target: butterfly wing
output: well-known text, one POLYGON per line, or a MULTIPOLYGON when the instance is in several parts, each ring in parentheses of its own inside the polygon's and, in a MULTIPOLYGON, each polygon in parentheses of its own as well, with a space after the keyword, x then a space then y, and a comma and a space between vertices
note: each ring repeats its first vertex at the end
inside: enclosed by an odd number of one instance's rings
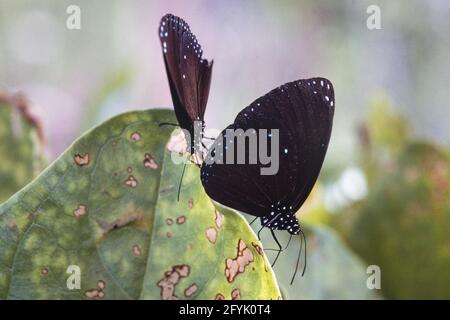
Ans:
POLYGON ((191 32, 188 24, 183 19, 167 13, 161 20, 159 28, 159 35, 172 98, 176 115, 180 125, 184 129, 189 130, 193 136, 193 121, 197 120, 203 121, 204 115, 209 93, 212 68, 213 63, 202 58, 202 49, 196 38, 191 32))
MULTIPOLYGON (((277 174, 269 175, 261 175, 262 163, 252 164, 229 164, 224 155, 224 164, 211 163, 217 152, 226 142, 219 139, 215 141, 206 158, 201 174, 201 180, 206 191, 211 198, 227 206, 252 215, 262 217, 266 216, 278 206, 280 210, 284 207, 291 212, 295 213, 305 201, 316 181, 322 165, 328 145, 331 133, 334 110, 334 92, 331 82, 323 78, 312 78, 288 83, 273 90, 264 96, 258 99, 239 113, 233 123, 227 129, 255 130, 261 132, 260 129, 278 129, 279 135, 279 147, 271 151, 278 153, 279 163, 277 174)), ((246 155, 250 152, 246 144, 246 155)), ((221 135, 228 134, 225 129, 221 135)))

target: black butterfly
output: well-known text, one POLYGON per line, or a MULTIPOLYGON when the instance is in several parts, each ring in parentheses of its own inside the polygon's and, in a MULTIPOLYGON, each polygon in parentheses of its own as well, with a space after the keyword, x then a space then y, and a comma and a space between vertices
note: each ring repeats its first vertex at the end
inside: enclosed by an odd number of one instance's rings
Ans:
POLYGON ((190 151, 193 155, 195 147, 200 147, 201 137, 198 141, 194 141, 194 121, 198 121, 197 125, 203 137, 204 123, 204 115, 209 93, 213 61, 209 62, 202 58, 202 49, 196 38, 191 32, 188 24, 182 19, 171 14, 167 14, 161 20, 158 32, 161 43, 166 70, 168 77, 171 94, 177 119, 181 128, 189 131, 191 139, 191 149, 190 151))
MULTIPOLYGON (((201 181, 208 195, 217 202, 232 208, 260 218, 263 227, 269 228, 274 236, 273 230, 286 230, 292 235, 303 234, 295 215, 310 193, 318 177, 326 152, 331 134, 334 111, 334 91, 331 82, 323 78, 314 78, 287 83, 277 88, 255 101, 238 114, 233 124, 227 127, 215 141, 207 155, 201 170, 201 181), (278 153, 279 161, 278 173, 271 175, 261 175, 261 169, 265 166, 259 161, 255 164, 237 164, 237 152, 234 152, 231 159, 227 159, 226 149, 231 146, 237 150, 237 137, 227 138, 227 129, 259 130, 267 129, 267 138, 270 142, 272 130, 278 128, 279 138, 279 150, 270 150, 271 153, 278 153), (212 162, 219 156, 223 157, 223 164, 212 162), (234 164, 227 164, 232 160, 234 164)), ((245 159, 249 159, 250 151, 248 142, 245 147, 245 159)), ((257 152, 259 152, 261 137, 258 135, 257 152)))

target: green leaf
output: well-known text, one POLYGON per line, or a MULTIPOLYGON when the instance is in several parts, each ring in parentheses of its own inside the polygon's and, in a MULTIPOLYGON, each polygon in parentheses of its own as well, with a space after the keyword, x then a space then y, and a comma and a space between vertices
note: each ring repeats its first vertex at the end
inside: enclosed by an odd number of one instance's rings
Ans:
POLYGON ((150 110, 123 114, 110 120, 82 136, 33 182, 0 207, 0 297, 20 299, 212 299, 216 298, 275 299, 280 295, 274 276, 265 256, 258 253, 258 243, 252 230, 239 214, 222 208, 216 209, 204 192, 199 179, 199 169, 194 165, 187 165, 180 201, 176 199, 183 166, 175 164, 167 147, 172 128, 158 123, 176 121, 172 110, 150 110), (70 290, 67 285, 76 286, 77 267, 81 272, 81 289, 70 290))
MULTIPOLYGON (((410 142, 394 160, 390 166, 380 167, 372 174, 377 177, 367 199, 354 208, 353 218, 355 222, 342 231, 348 236, 351 247, 370 264, 380 265, 382 275, 382 288, 384 296, 391 299, 450 299, 450 179, 450 156, 448 150, 428 143, 410 142)), ((342 215, 342 220, 348 217, 342 215)))
MULTIPOLYGON (((304 264, 304 257, 302 252, 301 259, 296 277, 292 285, 290 284, 296 265, 300 244, 300 236, 293 236, 287 250, 282 252, 274 268, 283 294, 286 299, 374 299, 379 298, 377 290, 371 290, 367 288, 366 281, 369 276, 366 272, 367 266, 350 250, 346 246, 333 230, 328 228, 315 225, 309 225, 304 228, 307 241, 307 266, 304 276, 301 276, 304 264)), ((284 244, 289 241, 289 234, 280 232, 277 238, 284 244)), ((267 244, 270 240, 266 233, 262 241, 267 244)))
POLYGON ((41 130, 38 123, 29 113, 27 102, 22 96, 11 96, 0 92, 0 193, 0 202, 3 202, 28 183, 44 168, 43 146, 43 140, 41 130))

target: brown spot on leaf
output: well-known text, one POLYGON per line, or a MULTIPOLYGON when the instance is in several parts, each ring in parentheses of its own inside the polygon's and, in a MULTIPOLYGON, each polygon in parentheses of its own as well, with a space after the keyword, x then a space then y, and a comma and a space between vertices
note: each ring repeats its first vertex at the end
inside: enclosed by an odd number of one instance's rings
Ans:
POLYGON ((209 227, 211 228, 207 228, 205 233, 207 238, 210 243, 215 244, 215 243, 217 239, 217 230, 213 227, 209 227))
POLYGON ((219 293, 217 293, 215 297, 215 300, 225 300, 225 298, 223 294, 219 293))
POLYGON ((88 213, 88 209, 86 205, 80 204, 77 209, 74 210, 73 213, 76 218, 79 218, 87 214, 88 213))
POLYGON ((194 204, 193 198, 190 198, 188 201, 188 208, 191 209, 193 208, 194 204))
POLYGON ((143 163, 145 168, 156 169, 158 168, 158 165, 152 156, 148 153, 146 153, 145 156, 143 163))
POLYGON ((170 271, 165 272, 164 278, 159 281, 157 285, 161 290, 160 296, 162 300, 175 300, 179 298, 174 294, 176 286, 182 277, 183 278, 188 276, 190 272, 190 266, 183 264, 185 265, 177 265, 172 267, 170 271))
POLYGON ((142 251, 139 245, 135 244, 134 246, 133 244, 132 251, 134 256, 141 256, 142 252, 142 251))
POLYGON ((104 290, 106 288, 106 284, 103 280, 99 280, 97 284, 97 288, 100 290, 104 290))
POLYGON ((241 299, 240 290, 236 288, 237 289, 232 290, 231 295, 232 300, 239 300, 241 299))
POLYGON ((127 168, 127 172, 130 173, 132 173, 133 170, 131 166, 127 168))
POLYGON ((106 288, 106 284, 103 280, 99 280, 97 283, 97 288, 93 289, 88 289, 90 290, 85 291, 85 296, 90 299, 97 299, 97 298, 101 299, 105 296, 104 289, 106 288))
POLYGON ((172 237, 172 233, 171 232, 167 232, 166 234, 167 238, 171 238, 172 237))
POLYGON ((132 175, 130 175, 126 181, 125 180, 125 184, 129 187, 134 188, 137 186, 138 182, 134 176, 132 175))
POLYGON ((166 224, 168 225, 172 225, 173 223, 173 219, 169 218, 166 219, 166 224))
POLYGON ((190 273, 190 267, 187 265, 183 265, 179 266, 175 266, 175 270, 183 277, 187 277, 190 273))
POLYGON ((85 296, 90 299, 94 299, 98 297, 99 293, 99 290, 95 289, 90 289, 92 290, 88 290, 85 292, 85 296))
POLYGON ((198 289, 198 287, 195 283, 191 285, 185 289, 184 293, 186 297, 189 297, 196 293, 198 289))
POLYGON ((192 251, 193 247, 193 246, 190 242, 187 247, 188 251, 192 251))
POLYGON ((260 245, 254 242, 252 242, 252 245, 258 253, 258 254, 262 255, 264 254, 262 249, 261 246, 258 246, 260 245))
POLYGON ((76 164, 77 165, 82 167, 88 165, 90 161, 89 153, 85 153, 84 155, 78 154, 77 153, 74 157, 74 161, 76 164))
POLYGON ((218 229, 220 229, 222 225, 223 221, 223 215, 217 210, 215 210, 215 223, 218 229))
POLYGON ((253 256, 252 252, 241 239, 239 239, 237 249, 237 254, 236 258, 229 258, 225 259, 225 275, 229 283, 233 282, 237 275, 244 272, 246 266, 253 262, 253 256))
POLYGON ((167 144, 166 148, 171 152, 177 153, 181 155, 187 152, 187 144, 184 133, 183 131, 179 131, 178 133, 172 134, 167 144))
POLYGON ((47 276, 49 272, 48 268, 47 267, 43 267, 41 270, 41 275, 43 276, 47 276))
POLYGON ((186 219, 186 218, 185 216, 181 216, 176 219, 177 224, 181 224, 185 223, 186 219))
POLYGON ((131 140, 136 141, 142 140, 141 139, 141 134, 138 132, 133 132, 130 137, 131 137, 131 140))

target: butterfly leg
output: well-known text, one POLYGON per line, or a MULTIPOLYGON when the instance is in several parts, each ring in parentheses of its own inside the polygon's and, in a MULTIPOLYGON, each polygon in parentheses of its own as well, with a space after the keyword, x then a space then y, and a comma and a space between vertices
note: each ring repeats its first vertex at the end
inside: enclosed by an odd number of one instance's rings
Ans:
POLYGON ((272 236, 275 241, 277 244, 279 248, 278 252, 271 266, 274 267, 275 264, 279 256, 283 250, 281 245, 278 240, 272 228, 271 230, 270 228, 272 236))
POLYGON ((260 234, 264 227, 265 226, 262 226, 257 233, 258 240, 261 241, 261 239, 260 234))
POLYGON ((259 217, 255 217, 249 224, 250 225, 252 225, 258 218, 259 217))
POLYGON ((288 248, 291 241, 293 235, 291 233, 288 241, 286 245, 284 250, 286 250, 288 248))
POLYGON ((304 255, 305 261, 302 273, 302 275, 303 277, 306 269, 307 262, 306 247, 306 238, 304 232, 300 229, 301 236, 300 247, 297 259, 295 270, 290 283, 292 285, 298 270, 299 265, 301 256, 301 254, 303 247, 303 241, 305 241, 305 246, 304 255))
POLYGON ((295 270, 290 283, 292 285, 294 280, 297 273, 298 268, 300 261, 301 255, 303 244, 303 239, 301 236, 300 247, 298 254, 295 270))
POLYGON ((307 262, 307 244, 305 235, 303 231, 303 230, 300 229, 300 231, 304 240, 305 245, 304 254, 304 258, 305 260, 303 269, 302 274, 303 277, 306 270, 307 262))

